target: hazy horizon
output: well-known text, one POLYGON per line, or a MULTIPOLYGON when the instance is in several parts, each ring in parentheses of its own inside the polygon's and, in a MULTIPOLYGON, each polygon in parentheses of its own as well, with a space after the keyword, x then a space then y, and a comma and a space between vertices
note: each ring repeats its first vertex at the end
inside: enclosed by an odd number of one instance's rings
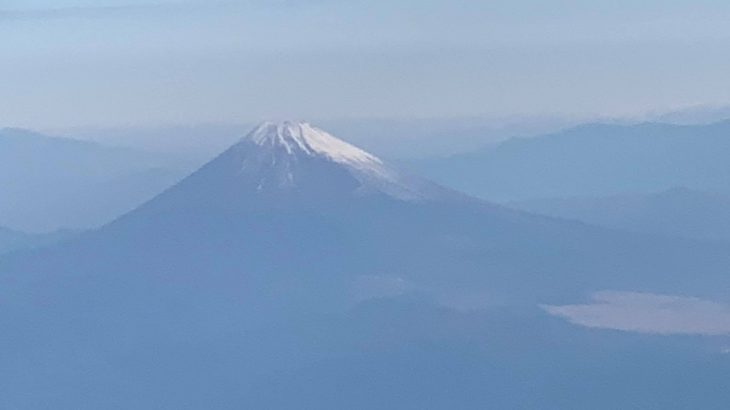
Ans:
POLYGON ((276 1, 73 1, 4 1, 0 7, 0 47, 12 63, 0 65, 0 85, 5 97, 0 103, 0 125, 39 129, 217 123, 252 123, 265 119, 422 118, 548 116, 589 118, 638 116, 699 105, 722 106, 730 104, 730 88, 719 86, 730 68, 730 30, 726 24, 730 7, 710 1, 691 1, 598 4, 592 1, 482 3, 466 1, 388 2, 276 1))

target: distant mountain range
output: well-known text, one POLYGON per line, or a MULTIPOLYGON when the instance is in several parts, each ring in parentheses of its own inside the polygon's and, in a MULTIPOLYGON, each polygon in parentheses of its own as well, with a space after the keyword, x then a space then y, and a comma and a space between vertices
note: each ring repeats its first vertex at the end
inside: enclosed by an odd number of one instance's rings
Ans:
POLYGON ((730 254, 728 245, 619 232, 525 213, 478 200, 398 169, 379 158, 304 122, 264 123, 188 177, 108 225, 52 247, 15 253, 0 259, 0 407, 32 409, 165 408, 177 409, 316 408, 622 408, 634 406, 672 407, 683 395, 663 388, 679 377, 696 393, 699 408, 728 397, 721 377, 730 367, 715 354, 625 335, 603 338, 542 313, 537 304, 566 304, 604 288, 693 295, 728 301, 730 254), (626 371, 643 374, 640 380, 626 380, 626 371))
POLYGON ((724 121, 730 118, 730 106, 724 105, 696 105, 653 115, 651 116, 655 122, 683 125, 698 125, 724 121))
POLYGON ((78 232, 69 230, 62 230, 54 232, 42 234, 31 234, 20 232, 5 228, 0 227, 0 255, 15 251, 26 250, 51 245, 70 238, 78 234, 78 232))
POLYGON ((606 197, 591 197, 536 199, 520 202, 511 202, 510 206, 530 212, 557 217, 582 221, 589 224, 630 231, 687 237, 708 240, 730 240, 730 197, 725 195, 709 193, 681 188, 677 188, 653 194, 633 195, 621 195, 606 197))
MULTIPOLYGON (((730 131, 730 122, 708 125, 670 125, 664 124, 614 125, 587 125, 548 135, 512 139, 469 154, 461 154, 439 159, 411 160, 406 163, 414 172, 466 193, 499 202, 520 201, 539 198, 596 197, 657 192, 677 186, 708 192, 730 192, 730 167, 725 160, 730 151, 727 135, 730 131)), ((233 140, 240 126, 214 127, 183 127, 158 130, 119 130, 99 139, 117 142, 124 140, 147 141, 132 144, 149 146, 155 153, 126 148, 119 148, 64 138, 49 137, 28 131, 9 129, 0 131, 0 188, 4 194, 0 199, 0 225, 31 232, 52 231, 63 227, 80 228, 97 227, 127 212, 187 175, 214 150, 233 140)), ((403 154, 421 138, 438 140, 441 148, 450 141, 450 133, 459 133, 457 140, 474 145, 485 126, 479 122, 458 129, 453 122, 437 123, 431 135, 419 127, 408 132, 409 123, 375 122, 336 123, 335 128, 344 130, 353 139, 373 146, 398 145, 398 153, 406 158, 421 155, 417 148, 410 154, 403 154), (396 131, 407 136, 394 138, 396 131)), ((502 136, 512 128, 500 131, 502 136)))
POLYGON ((31 232, 48 232, 63 228, 87 228, 101 225, 128 211, 161 191, 184 175, 183 167, 163 157, 133 150, 107 147, 102 145, 65 138, 50 137, 33 132, 15 129, 2 129, 0 135, 0 225, 31 232))
POLYGON ((443 184, 473 195, 497 201, 516 201, 537 198, 583 196, 603 196, 630 193, 650 193, 681 186, 704 191, 730 192, 730 121, 706 125, 673 125, 649 123, 636 125, 584 125, 553 134, 530 138, 513 139, 474 153, 429 160, 411 162, 412 170, 443 184))
MULTIPOLYGON (((413 159, 441 155, 469 152, 486 144, 504 140, 511 137, 541 134, 581 123, 576 119, 548 116, 520 116, 505 118, 448 118, 418 119, 374 118, 329 120, 321 123, 342 138, 384 158, 413 159)), ((127 147, 139 150, 162 153, 200 165, 232 144, 256 124, 199 124, 192 125, 102 128, 77 128, 61 130, 62 134, 74 135, 79 138, 107 145, 127 147)))

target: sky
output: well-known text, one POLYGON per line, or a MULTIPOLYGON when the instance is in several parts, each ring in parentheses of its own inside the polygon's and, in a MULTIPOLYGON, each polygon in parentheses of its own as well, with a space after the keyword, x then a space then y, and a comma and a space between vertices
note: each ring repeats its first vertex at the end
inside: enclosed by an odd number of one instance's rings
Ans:
POLYGON ((556 0, 469 1, 461 0, 340 1, 328 0, 170 1, 153 0, 0 0, 0 125, 34 128, 256 122, 264 119, 429 118, 535 115, 590 115, 619 116, 699 105, 730 104, 730 52, 730 2, 709 0, 619 1, 556 0))

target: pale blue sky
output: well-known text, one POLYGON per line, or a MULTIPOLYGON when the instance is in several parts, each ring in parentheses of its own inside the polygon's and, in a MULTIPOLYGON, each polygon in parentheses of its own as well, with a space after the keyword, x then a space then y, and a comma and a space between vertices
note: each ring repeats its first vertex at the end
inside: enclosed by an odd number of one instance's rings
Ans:
POLYGON ((513 0, 509 1, 420 0, 385 1, 283 0, 276 1, 28 0, 0 0, 0 126, 51 127, 258 121, 263 118, 430 117, 531 114, 582 114, 625 115, 697 104, 730 104, 730 26, 730 3, 717 1, 568 1, 513 0))

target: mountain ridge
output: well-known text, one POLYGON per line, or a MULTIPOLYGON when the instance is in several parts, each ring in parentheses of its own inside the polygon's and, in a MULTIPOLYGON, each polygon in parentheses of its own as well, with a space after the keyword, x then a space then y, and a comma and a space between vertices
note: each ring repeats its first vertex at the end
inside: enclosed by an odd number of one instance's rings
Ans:
POLYGON ((27 232, 51 232, 61 228, 82 229, 98 227, 153 197, 181 177, 176 163, 168 162, 165 157, 126 148, 109 147, 102 144, 63 137, 50 136, 20 129, 2 129, 0 135, 0 225, 27 232))
POLYGON ((226 207, 270 206, 283 207, 296 203, 327 206, 364 197, 381 196, 406 201, 455 200, 467 197, 423 179, 398 170, 376 157, 304 122, 285 121, 280 123, 264 122, 229 148, 153 200, 152 205, 170 201, 175 206, 197 202, 212 205, 217 203, 226 207))
POLYGON ((628 192, 647 193, 683 186, 693 189, 709 191, 730 192, 730 166, 726 160, 730 155, 730 120, 706 125, 678 125, 655 123, 645 123, 632 125, 612 124, 589 124, 535 137, 514 138, 479 151, 445 158, 410 162, 411 169, 437 182, 474 196, 500 202, 517 201, 543 197, 598 196, 616 195, 628 192))
POLYGON ((538 214, 582 221, 590 224, 616 229, 653 234, 670 235, 712 241, 730 241, 730 196, 721 194, 694 190, 682 187, 676 187, 671 189, 648 194, 629 194, 601 197, 538 198, 525 201, 507 203, 511 207, 538 214))
MULTIPOLYGON (((502 313, 494 313, 498 327, 482 327, 482 313, 495 308, 535 311, 538 304, 567 304, 597 289, 629 289, 671 294, 679 291, 720 300, 727 298, 729 253, 725 247, 621 233, 529 214, 464 196, 434 195, 427 200, 404 198, 374 185, 364 192, 353 167, 310 155, 292 156, 283 146, 271 151, 249 142, 230 148, 187 178, 112 223, 56 246, 0 257, 0 369, 0 403, 6 407, 87 409, 106 408, 226 408, 299 408, 310 392, 332 392, 331 377, 346 385, 342 403, 311 407, 337 408, 371 394, 361 380, 379 381, 383 374, 396 374, 381 398, 405 408, 422 408, 422 392, 412 388, 426 370, 438 384, 452 379, 452 372, 432 363, 434 355, 454 353, 484 369, 494 368, 492 359, 463 346, 489 351, 501 333, 512 358, 523 354, 511 341, 528 340, 502 313), (261 175, 268 176, 281 162, 293 168, 296 183, 258 191, 261 175), (350 363, 364 354, 373 356, 362 369, 350 363), (363 303, 376 308, 362 313, 363 303), (259 397, 261 387, 273 394, 259 397), (455 336, 452 325, 465 330, 455 336), (387 360, 393 353, 405 360, 387 360), (431 346, 426 353, 415 346, 431 346), (253 166, 241 167, 254 157, 253 166)), ((462 396, 465 402, 498 378, 478 371, 462 396)), ((545 357, 528 358, 528 382, 543 380, 545 357)), ((570 330, 561 332, 534 352, 571 336, 570 330)), ((460 408, 484 408, 488 394, 475 405, 460 408)), ((540 317, 564 330, 570 325, 540 317)), ((407 185, 422 193, 420 185, 407 185)))

